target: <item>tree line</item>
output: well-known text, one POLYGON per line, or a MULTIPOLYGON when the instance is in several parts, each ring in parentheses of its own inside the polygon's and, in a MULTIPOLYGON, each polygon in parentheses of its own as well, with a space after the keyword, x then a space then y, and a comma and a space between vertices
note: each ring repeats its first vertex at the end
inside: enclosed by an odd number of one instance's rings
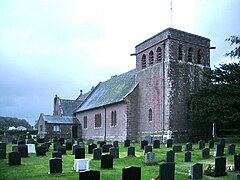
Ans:
POLYGON ((17 127, 22 126, 30 130, 31 129, 32 129, 31 125, 24 119, 19 119, 15 117, 4 117, 0 116, 0 130, 5 131, 6 129, 7 131, 9 127, 14 127, 12 126, 17 127))

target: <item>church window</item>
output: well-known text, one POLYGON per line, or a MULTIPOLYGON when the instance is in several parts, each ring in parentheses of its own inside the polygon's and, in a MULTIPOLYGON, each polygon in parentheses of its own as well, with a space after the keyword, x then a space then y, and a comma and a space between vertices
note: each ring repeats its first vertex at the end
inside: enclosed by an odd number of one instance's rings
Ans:
POLYGON ((152 122, 152 109, 150 107, 149 112, 149 117, 148 115, 149 122, 152 122))
POLYGON ((84 116, 84 117, 83 121, 84 119, 83 125, 86 130, 87 126, 87 116, 84 116))
POLYGON ((60 126, 59 125, 55 125, 54 127, 53 125, 53 131, 55 132, 59 132, 60 130, 60 126))
POLYGON ((152 65, 154 62, 154 56, 153 51, 150 51, 149 56, 149 65, 152 65))
POLYGON ((162 60, 162 51, 161 47, 158 47, 157 50, 157 62, 161 62, 162 60))
POLYGON ((97 114, 95 114, 95 128, 100 128, 101 126, 101 113, 97 114))
POLYGON ((146 68, 146 56, 147 55, 143 54, 142 59, 142 68, 146 68))
POLYGON ((183 60, 183 46, 181 45, 179 45, 178 50, 178 60, 183 60))
POLYGON ((43 125, 40 125, 40 131, 43 131, 43 125))
POLYGON ((116 126, 117 122, 117 115, 116 110, 114 111, 112 111, 111 116, 111 126, 114 127, 116 126))
POLYGON ((193 56, 193 48, 191 46, 188 50, 188 62, 192 62, 193 56))
POLYGON ((197 53, 197 63, 200 64, 201 64, 202 57, 202 53, 200 48, 197 53))

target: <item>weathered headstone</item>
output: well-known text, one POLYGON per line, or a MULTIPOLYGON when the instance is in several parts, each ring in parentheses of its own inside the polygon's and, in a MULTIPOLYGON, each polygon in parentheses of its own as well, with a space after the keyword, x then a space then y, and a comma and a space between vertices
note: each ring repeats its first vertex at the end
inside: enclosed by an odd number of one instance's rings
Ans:
POLYGON ((125 140, 124 143, 124 147, 129 147, 130 145, 130 140, 125 140))
POLYGON ((238 155, 234 155, 234 167, 235 171, 240 171, 240 154, 236 154, 238 155))
POLYGON ((149 165, 155 164, 156 162, 155 157, 155 153, 149 152, 145 154, 145 163, 149 165))
POLYGON ((113 147, 109 149, 110 155, 114 156, 112 157, 115 158, 119 158, 119 148, 117 147, 113 147))
POLYGON ((113 156, 111 155, 105 154, 107 155, 102 155, 101 160, 101 168, 113 168, 113 156))
POLYGON ((185 150, 188 151, 192 151, 192 144, 188 142, 187 144, 186 142, 185 150))
POLYGON ((106 141, 100 141, 99 143, 99 147, 102 148, 106 143, 106 141))
POLYGON ((209 149, 215 148, 214 147, 214 141, 212 140, 210 140, 209 139, 208 144, 209 149))
POLYGON ((216 147, 216 157, 223 156, 224 154, 224 148, 221 144, 217 144, 216 147))
POLYGON ((92 170, 87 170, 85 171, 80 171, 79 176, 79 180, 100 180, 100 171, 92 170))
POLYGON ((160 148, 160 140, 154 140, 153 143, 153 148, 160 148))
POLYGON ((141 142, 141 149, 145 149, 143 148, 148 145, 148 141, 144 140, 142 141, 141 142))
POLYGON ((166 144, 167 142, 167 148, 169 148, 173 146, 173 140, 171 139, 167 139, 166 144))
POLYGON ((204 140, 199 140, 201 141, 198 141, 199 148, 201 151, 204 147, 205 149, 205 141, 204 140))
POLYGON ((72 150, 72 146, 73 144, 71 139, 67 139, 66 142, 66 150, 72 150))
POLYGON ((130 156, 135 156, 135 147, 128 147, 128 154, 127 152, 128 156, 132 157, 130 156))
POLYGON ((28 157, 28 146, 24 144, 20 144, 19 146, 18 144, 18 150, 20 153, 21 157, 28 157))
POLYGON ((174 180, 175 176, 175 163, 168 162, 160 164, 159 175, 159 179, 162 180, 174 180))
POLYGON ((209 148, 205 148, 203 149, 202 150, 202 158, 209 158, 210 156, 210 149, 209 148))
POLYGON ((102 155, 102 148, 96 148, 94 149, 93 150, 93 159, 96 160, 100 160, 102 155))
POLYGON ((89 145, 88 146, 88 154, 92 154, 93 153, 93 149, 97 148, 97 145, 95 144, 91 144, 89 145))
POLYGON ((194 180, 201 180, 203 176, 203 165, 199 163, 196 163, 192 165, 191 172, 191 179, 194 180))
POLYGON ((53 151, 52 154, 52 158, 56 158, 54 157, 58 158, 62 158, 62 155, 60 151, 53 151))
POLYGON ((10 152, 8 155, 8 159, 9 165, 21 165, 21 156, 19 152, 13 151, 15 152, 10 152))
POLYGON ((171 151, 167 151, 166 154, 166 162, 174 162, 175 156, 175 155, 174 151, 170 150, 171 151))
POLYGON ((79 145, 75 144, 72 146, 72 155, 76 154, 75 153, 75 149, 77 148, 81 148, 79 145))
POLYGON ((191 162, 191 153, 192 152, 188 151, 184 153, 184 162, 191 162))
POLYGON ((226 158, 224 157, 216 157, 215 160, 215 172, 214 176, 216 177, 220 176, 224 176, 227 175, 226 170, 226 158))
POLYGON ((75 159, 84 159, 85 157, 85 148, 75 148, 75 159))
POLYGON ((52 158, 49 160, 50 166, 50 174, 53 173, 62 173, 62 159, 60 158, 52 158))
POLYGON ((149 153, 147 152, 152 152, 152 146, 147 145, 145 146, 144 147, 144 154, 149 153))
POLYGON ((66 154, 66 146, 62 146, 64 145, 58 147, 58 151, 59 151, 63 154, 61 155, 66 154))
POLYGON ((123 168, 122 171, 122 180, 141 180, 141 167, 135 167, 131 166, 129 167, 123 168))
POLYGON ((37 146, 36 149, 36 156, 45 156, 46 154, 46 148, 41 146, 37 146))
POLYGON ((230 144, 229 146, 228 144, 228 154, 235 154, 235 145, 234 144, 230 144))
POLYGON ((104 144, 102 147, 102 152, 105 152, 103 153, 108 152, 110 151, 108 150, 114 146, 111 144, 104 144))
POLYGON ((176 152, 182 152, 182 146, 180 145, 176 145, 174 146, 173 147, 173 151, 176 152))
POLYGON ((113 144, 114 147, 118 147, 119 145, 118 144, 119 142, 118 141, 114 141, 113 144))

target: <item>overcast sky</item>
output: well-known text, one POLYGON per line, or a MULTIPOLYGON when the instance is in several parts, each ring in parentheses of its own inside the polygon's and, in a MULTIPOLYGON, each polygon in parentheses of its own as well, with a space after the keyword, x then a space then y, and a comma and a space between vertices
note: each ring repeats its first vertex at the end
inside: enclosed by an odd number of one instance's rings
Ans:
MULTIPOLYGON (((78 0, 0 0, 0 116, 6 116, 24 118, 34 125, 40 114, 52 114, 53 108, 53 99, 56 93, 62 98, 74 99, 79 95, 79 91, 87 92, 101 81, 105 81, 113 75, 121 74, 135 68, 135 58, 129 55, 135 51, 135 46, 146 39, 171 26, 170 0, 78 0)), ((217 46, 216 50, 211 50, 211 67, 223 62, 230 62, 228 58, 224 58, 223 54, 230 50, 229 43, 223 41, 231 35, 240 35, 240 26, 239 22, 240 14, 240 0, 172 0, 172 27, 178 29, 206 37, 211 39, 211 46, 217 46)))

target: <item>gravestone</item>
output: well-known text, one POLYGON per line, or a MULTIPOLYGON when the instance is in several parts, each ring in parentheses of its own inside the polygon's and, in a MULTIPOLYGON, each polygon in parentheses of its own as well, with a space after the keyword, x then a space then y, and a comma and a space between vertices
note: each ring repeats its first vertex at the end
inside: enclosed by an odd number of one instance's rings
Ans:
POLYGON ((72 155, 76 154, 75 153, 75 149, 77 148, 81 148, 82 147, 76 144, 75 143, 72 147, 72 155))
POLYGON ((6 149, 0 149, 0 159, 5 159, 6 157, 6 149))
POLYGON ((99 147, 102 148, 104 144, 105 146, 106 142, 107 141, 100 141, 99 143, 99 147))
POLYGON ((216 157, 223 156, 224 154, 224 148, 221 144, 217 144, 216 147, 216 157))
POLYGON ((129 167, 123 168, 122 171, 122 180, 141 180, 141 167, 137 167, 131 166, 129 167))
POLYGON ((109 149, 110 155, 114 156, 112 157, 115 158, 119 158, 119 148, 117 147, 113 147, 109 149))
MULTIPOLYGON (((78 138, 77 140, 77 144, 80 144, 78 143, 83 142, 83 139, 82 138, 78 138)), ((73 141, 73 143, 74 143, 74 142, 73 141)))
POLYGON ((128 154, 127 152, 129 158, 130 157, 132 156, 135 157, 135 147, 128 147, 128 154))
POLYGON ((113 156, 108 154, 104 155, 102 155, 101 160, 101 168, 113 168, 113 156))
POLYGON ((210 156, 210 149, 209 148, 205 148, 203 149, 202 150, 202 158, 209 158, 210 156))
POLYGON ((85 171, 80 171, 79 174, 79 180, 100 180, 100 171, 92 170, 87 170, 85 171))
POLYGON ((66 156, 66 146, 60 146, 58 147, 58 151, 59 151, 63 154, 61 155, 65 154, 66 156))
POLYGON ((4 143, 8 144, 9 140, 8 142, 8 137, 6 136, 2 136, 2 141, 1 139, 2 143, 4 143))
POLYGON ((167 139, 166 144, 167 142, 167 148, 169 148, 173 146, 173 140, 171 139, 167 139))
POLYGON ((2 149, 6 150, 6 145, 8 144, 1 142, 0 145, 0 149, 2 149))
POLYGON ((75 159, 84 159, 85 157, 85 148, 75 148, 75 159))
POLYGON ((235 145, 234 144, 230 144, 229 146, 228 144, 228 154, 235 154, 235 145))
POLYGON ((93 149, 97 148, 97 145, 95 144, 91 144, 89 145, 88 146, 88 154, 92 154, 93 153, 93 149))
POLYGON ((62 173, 62 159, 60 158, 52 158, 49 160, 50 166, 50 174, 55 173, 62 173))
POLYGON ((46 148, 41 146, 37 146, 36 149, 36 156, 45 156, 46 154, 46 148))
POLYGON ((85 146, 84 142, 79 142, 78 144, 81 148, 85 148, 85 146))
POLYGON ((119 142, 118 141, 114 141, 113 144, 114 147, 118 147, 119 145, 118 144, 119 142))
POLYGON ((56 141, 58 142, 55 142, 53 143, 54 151, 58 151, 58 149, 61 145, 60 142, 56 141))
POLYGON ((226 140, 224 139, 220 139, 219 144, 221 144, 224 148, 225 146, 225 144, 226 140))
POLYGON ((214 176, 217 177, 221 176, 225 176, 227 175, 226 170, 226 158, 224 157, 216 157, 215 160, 215 171, 214 176))
POLYGON ((66 142, 66 150, 72 150, 72 146, 73 144, 71 140, 69 139, 67 139, 66 142))
POLYGON ((205 141, 204 140, 199 140, 201 141, 198 141, 199 148, 201 151, 204 147, 205 149, 205 141))
POLYGON ((191 179, 194 180, 201 180, 203 176, 203 165, 199 163, 196 163, 192 165, 191 170, 191 179))
POLYGON ((192 151, 192 144, 188 142, 187 144, 186 142, 185 151, 192 151))
POLYGON ((93 159, 96 160, 100 160, 102 155, 102 148, 96 148, 94 149, 93 150, 93 159))
POLYGON ((160 148, 160 140, 154 140, 153 143, 153 148, 160 148))
POLYGON ((124 147, 129 147, 130 145, 130 140, 125 140, 124 143, 124 147))
POLYGON ((176 145, 174 146, 173 147, 173 151, 176 152, 182 152, 182 146, 180 145, 176 145))
POLYGON ((238 155, 234 155, 234 167, 235 171, 240 171, 240 154, 236 154, 238 155))
POLYGON ((114 146, 111 144, 104 144, 102 147, 102 152, 103 152, 105 153, 110 151, 108 150, 114 146))
POLYGON ((62 158, 62 155, 60 151, 53 151, 52 154, 52 158, 56 158, 54 157, 58 158, 62 158))
POLYGON ((144 140, 142 141, 141 142, 141 149, 145 149, 143 148, 148 145, 148 141, 144 140))
POLYGON ((155 153, 149 152, 145 154, 145 162, 147 165, 151 165, 156 163, 155 157, 155 153))
POLYGON ((148 146, 144 146, 144 154, 149 153, 147 152, 152 152, 152 146, 146 145, 148 146))
POLYGON ((174 162, 175 156, 175 155, 174 151, 170 150, 171 151, 167 151, 166 154, 166 162, 174 162))
POLYGON ((12 151, 14 151, 18 152, 18 146, 14 145, 13 147, 12 145, 12 151))
POLYGON ((44 147, 46 152, 48 152, 51 144, 52 143, 46 142, 40 145, 43 147, 44 147))
POLYGON ((160 164, 159 173, 159 179, 162 180, 174 180, 175 176, 175 163, 168 162, 160 164))
POLYGON ((94 140, 92 139, 88 139, 87 142, 88 145, 90 145, 94 143, 94 140))
POLYGON ((188 151, 184 153, 184 162, 191 162, 191 153, 192 152, 188 151))
POLYGON ((214 147, 214 141, 212 140, 210 140, 209 139, 208 144, 209 149, 215 148, 214 147))
POLYGON ((23 157, 28 157, 28 146, 24 144, 20 144, 19 146, 18 144, 18 151, 20 152, 20 156, 23 157))
POLYGON ((64 144, 65 140, 64 138, 59 138, 59 140, 58 140, 62 146, 64 144))
POLYGON ((12 144, 17 144, 17 142, 18 144, 17 139, 13 139, 12 142, 12 144))
POLYGON ((10 152, 8 155, 8 159, 9 165, 21 165, 21 156, 19 152, 10 152))

